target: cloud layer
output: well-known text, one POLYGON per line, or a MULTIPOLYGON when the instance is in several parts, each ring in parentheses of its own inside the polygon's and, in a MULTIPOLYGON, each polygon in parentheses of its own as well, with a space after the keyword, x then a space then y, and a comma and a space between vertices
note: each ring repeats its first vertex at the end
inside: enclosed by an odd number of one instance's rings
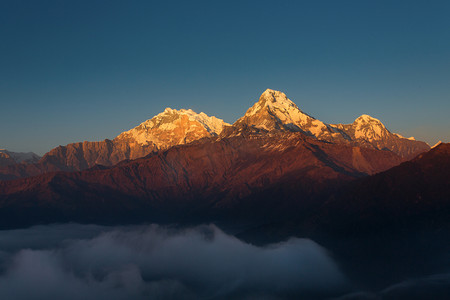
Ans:
POLYGON ((303 297, 322 298, 340 294, 347 286, 346 280, 323 248, 310 240, 294 238, 282 243, 259 247, 248 244, 226 234, 213 225, 203 226, 181 230, 153 225, 147 226, 115 228, 72 224, 34 227, 29 229, 4 231, 0 232, 0 242, 2 246, 0 254, 0 299, 7 299, 230 299, 283 299, 303 297))

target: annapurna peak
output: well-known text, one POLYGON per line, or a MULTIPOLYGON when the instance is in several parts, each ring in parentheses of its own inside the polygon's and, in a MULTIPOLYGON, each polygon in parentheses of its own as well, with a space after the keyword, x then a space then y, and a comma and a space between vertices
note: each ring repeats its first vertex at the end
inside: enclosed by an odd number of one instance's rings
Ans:
POLYGON ((349 143, 356 146, 370 147, 382 150, 389 150, 394 152, 405 158, 411 158, 421 152, 429 150, 429 146, 425 142, 416 141, 412 138, 407 139, 395 133, 391 133, 381 121, 366 114, 361 115, 351 124, 327 124, 305 113, 292 101, 282 92, 270 89, 267 89, 253 106, 248 109, 244 116, 237 120, 233 125, 234 134, 239 134, 247 128, 254 128, 265 131, 281 130, 288 131, 301 131, 320 140, 331 142, 340 142, 349 143))
POLYGON ((198 114, 191 109, 176 109, 166 108, 163 112, 144 122, 132 129, 122 133, 113 140, 118 141, 126 141, 129 143, 135 143, 141 146, 153 144, 159 149, 163 149, 175 145, 188 143, 202 138, 215 136, 220 134, 224 126, 230 125, 212 115, 211 117, 202 112, 198 114))
POLYGON ((232 127, 251 127, 269 131, 276 130, 301 131, 316 138, 329 141, 342 140, 346 139, 342 132, 319 120, 305 113, 292 101, 282 92, 270 89, 266 89, 262 94, 257 102, 251 107, 247 111, 244 116, 237 120, 232 127))

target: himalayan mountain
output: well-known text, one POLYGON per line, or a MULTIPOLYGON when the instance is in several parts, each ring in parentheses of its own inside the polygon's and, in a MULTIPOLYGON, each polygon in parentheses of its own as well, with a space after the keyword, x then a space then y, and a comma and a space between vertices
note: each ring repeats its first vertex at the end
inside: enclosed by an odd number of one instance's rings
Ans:
POLYGON ((191 110, 179 110, 167 108, 161 113, 130 130, 122 133, 112 140, 107 139, 97 142, 79 142, 57 147, 48 152, 38 161, 28 161, 24 163, 8 163, 0 164, 0 180, 14 179, 38 175, 43 173, 59 171, 79 171, 95 167, 104 166, 109 167, 124 161, 140 158, 178 145, 182 145, 200 141, 206 139, 212 142, 251 132, 269 133, 280 132, 301 133, 314 139, 320 141, 360 148, 389 151, 397 158, 382 167, 363 171, 369 174, 386 169, 398 164, 398 159, 404 162, 431 148, 426 143, 405 138, 398 134, 392 133, 378 120, 367 115, 362 115, 351 124, 327 124, 301 111, 284 93, 268 89, 263 93, 258 101, 238 120, 232 125, 226 123, 222 120, 215 117, 210 117, 203 113, 198 114, 191 110))
POLYGON ((9 151, 5 149, 0 149, 0 167, 15 165, 21 163, 37 163, 41 157, 36 154, 32 152, 15 152, 9 151))
POLYGON ((298 232, 313 234, 340 228, 332 223, 345 215, 345 222, 338 223, 347 229, 363 219, 369 223, 380 211, 370 209, 379 198, 392 199, 385 208, 395 207, 396 216, 412 212, 419 214, 412 205, 424 202, 430 209, 445 208, 450 177, 432 168, 445 168, 448 163, 448 144, 443 143, 432 149, 425 143, 390 132, 380 121, 364 114, 351 124, 327 124, 304 113, 280 91, 266 90, 252 107, 232 125, 216 118, 186 110, 167 109, 162 113, 111 140, 70 144, 53 149, 36 163, 11 165, 1 168, 4 178, 25 177, 0 182, 0 228, 12 228, 54 222, 70 222, 116 224, 148 222, 169 223, 192 223, 207 222, 262 225, 283 222, 298 232), (386 180, 397 176, 403 176, 397 180, 386 180), (433 182, 438 183, 441 188, 435 188, 433 182), (338 205, 342 210, 330 209, 338 205))

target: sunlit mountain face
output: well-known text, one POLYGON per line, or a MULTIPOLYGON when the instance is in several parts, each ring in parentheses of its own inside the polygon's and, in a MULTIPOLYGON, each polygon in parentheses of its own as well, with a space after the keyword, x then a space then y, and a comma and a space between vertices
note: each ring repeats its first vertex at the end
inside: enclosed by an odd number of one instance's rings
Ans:
POLYGON ((233 124, 187 109, 166 109, 161 113, 111 140, 73 143, 53 149, 40 158, 31 154, 21 155, 2 151, 5 162, 1 167, 0 198, 0 298, 11 299, 79 298, 88 299, 313 299, 448 299, 450 295, 450 244, 447 237, 450 233, 450 144, 441 143, 432 148, 426 143, 391 132, 380 120, 364 114, 350 124, 327 124, 304 112, 282 92, 269 89, 233 124))

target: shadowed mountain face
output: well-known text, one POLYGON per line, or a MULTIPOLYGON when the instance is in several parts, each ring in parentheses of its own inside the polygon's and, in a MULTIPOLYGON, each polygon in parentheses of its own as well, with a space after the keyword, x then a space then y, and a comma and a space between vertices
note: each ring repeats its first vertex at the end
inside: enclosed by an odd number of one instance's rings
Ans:
POLYGON ((258 101, 238 120, 232 126, 214 117, 210 117, 203 113, 198 114, 190 110, 176 110, 168 108, 163 112, 132 129, 122 133, 112 140, 106 140, 98 142, 81 142, 57 147, 50 151, 37 163, 17 164, 0 166, 0 180, 5 180, 31 176, 54 171, 81 171, 98 165, 107 166, 112 166, 124 160, 135 159, 178 145, 186 144, 203 139, 213 139, 218 136, 225 137, 230 137, 244 133, 280 131, 293 132, 302 132, 315 139, 329 142, 374 149, 391 151, 406 160, 410 159, 423 152, 429 150, 429 146, 425 143, 401 137, 400 135, 389 132, 381 122, 369 116, 364 115, 355 120, 354 124, 340 125, 327 124, 310 116, 299 109, 284 93, 268 89, 263 93, 258 101))
POLYGON ((262 134, 255 133, 214 140, 206 140, 177 147, 110 168, 70 173, 56 173, 1 183, 0 188, 1 221, 3 226, 14 223, 23 224, 40 221, 117 222, 149 221, 168 222, 182 219, 209 220, 225 217, 228 213, 246 218, 282 215, 290 207, 305 207, 318 204, 315 200, 321 198, 326 191, 332 190, 344 182, 369 174, 373 174, 400 163, 401 159, 390 151, 383 151, 322 142, 298 132, 276 131, 262 134), (264 200, 255 203, 256 195, 263 196, 264 200))
POLYGON ((409 231, 428 228, 438 225, 449 223, 448 218, 450 211, 450 144, 441 144, 428 152, 422 154, 412 160, 381 173, 354 182, 349 186, 343 189, 324 205, 318 217, 323 227, 320 231, 325 229, 336 233, 341 232, 347 234, 352 231, 355 235, 362 235, 372 232, 391 230, 397 229, 409 231))
POLYGON ((448 299, 450 295, 448 276, 450 269, 449 255, 450 251, 450 164, 450 144, 442 144, 416 158, 384 172, 355 181, 336 193, 306 222, 296 228, 315 228, 308 234, 320 243, 329 247, 346 267, 347 273, 362 284, 383 287, 396 282, 405 281, 405 284, 396 286, 399 290, 397 295, 386 299, 448 299), (423 277, 428 276, 423 282, 410 280, 423 277))

